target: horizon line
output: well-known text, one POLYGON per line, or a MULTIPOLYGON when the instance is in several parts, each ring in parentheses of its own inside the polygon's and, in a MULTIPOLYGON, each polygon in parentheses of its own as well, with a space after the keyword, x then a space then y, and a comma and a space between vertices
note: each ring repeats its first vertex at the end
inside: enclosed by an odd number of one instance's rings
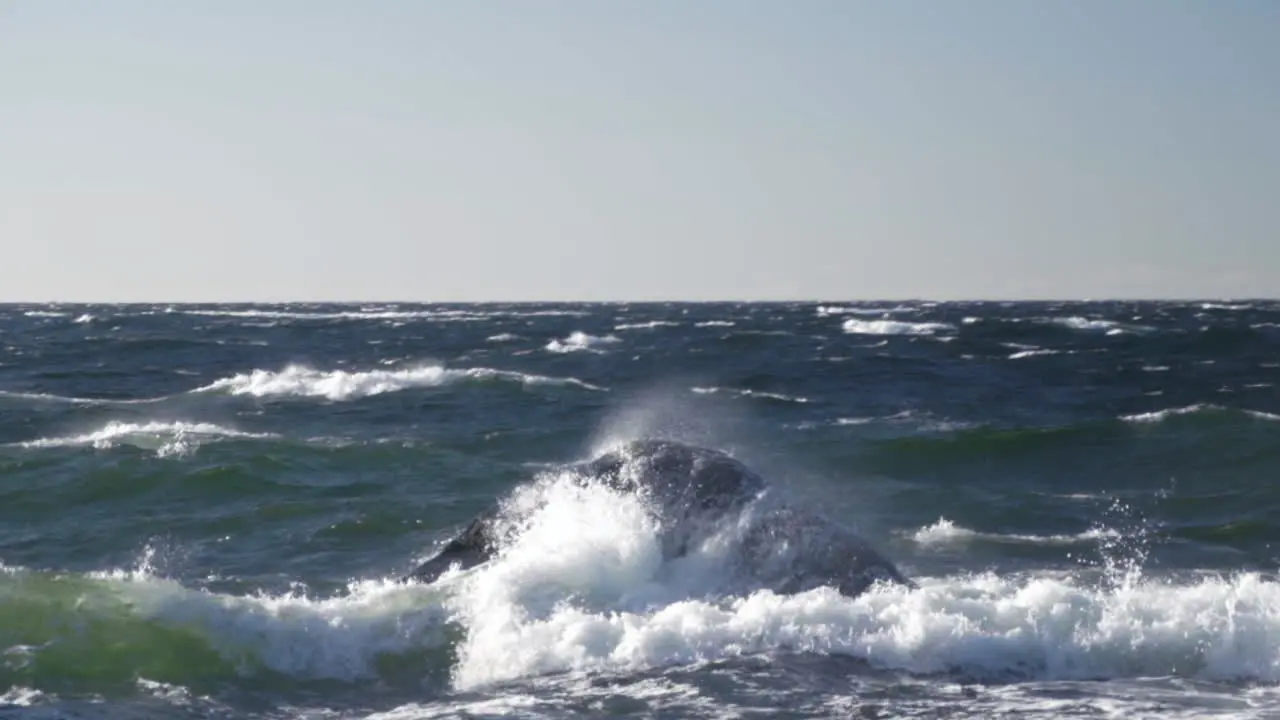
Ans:
POLYGON ((942 299, 923 296, 892 296, 857 298, 819 298, 627 299, 591 300, 558 299, 516 300, 493 299, 479 300, 392 300, 358 299, 336 300, 304 299, 278 300, 128 300, 120 301, 98 300, 0 300, 0 306, 43 305, 173 305, 178 306, 201 305, 440 305, 666 305, 757 304, 888 303, 935 303, 944 304, 1025 302, 1032 303, 1176 302, 1278 302, 1280 296, 1187 296, 1012 297, 997 296, 942 299))

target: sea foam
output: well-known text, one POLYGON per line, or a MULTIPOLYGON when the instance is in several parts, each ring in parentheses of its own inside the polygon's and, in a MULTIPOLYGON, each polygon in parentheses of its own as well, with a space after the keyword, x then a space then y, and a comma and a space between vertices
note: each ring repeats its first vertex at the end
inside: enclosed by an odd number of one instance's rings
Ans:
POLYGON ((1021 544, 1051 546, 1066 546, 1084 543, 1092 543, 1118 539, 1122 535, 1114 529, 1094 528, 1075 534, 1038 535, 1030 534, 1011 534, 983 532, 960 526, 945 518, 940 518, 936 523, 923 527, 911 534, 911 539, 921 546, 932 547, 961 545, 976 541, 1005 544, 1021 544))
POLYGON ((346 401, 415 388, 437 387, 462 381, 500 380, 528 385, 571 385, 592 390, 603 389, 575 378, 559 378, 486 368, 446 368, 440 365, 427 365, 394 369, 380 369, 357 371, 317 369, 301 365, 290 365, 279 371, 258 369, 218 380, 192 392, 223 392, 233 395, 247 395, 255 397, 303 397, 322 398, 334 401, 346 401))
POLYGON ((599 336, 590 335, 580 331, 575 331, 565 338, 552 340, 544 347, 547 351, 558 353, 567 353, 584 351, 598 353, 604 352, 603 346, 619 343, 620 339, 613 335, 599 336))
POLYGON ((825 587, 788 597, 765 589, 717 596, 725 570, 718 540, 693 548, 687 558, 661 563, 650 518, 632 498, 553 484, 543 488, 538 511, 508 552, 464 580, 452 602, 467 634, 459 646, 454 684, 465 689, 537 675, 565 672, 633 672, 661 666, 696 664, 777 651, 849 655, 883 668, 926 674, 959 672, 967 677, 1046 679, 1125 678, 1172 674, 1191 678, 1280 680, 1280 646, 1268 639, 1280 630, 1280 586, 1253 573, 1175 585, 1139 579, 1118 585, 1095 586, 1069 577, 970 575, 919 579, 920 590, 884 586, 852 599, 825 587))
MULTIPOLYGON (((490 563, 429 585, 364 580, 331 597, 278 594, 233 595, 193 590, 155 575, 145 560, 137 570, 94 574, 92 587, 69 586, 77 619, 183 629, 247 674, 263 669, 297 678, 351 680, 378 677, 389 658, 453 645, 452 684, 463 690, 556 673, 641 672, 665 666, 699 664, 774 653, 815 653, 855 657, 875 667, 924 675, 958 675, 967 681, 1136 679, 1155 676, 1272 683, 1280 680, 1280 585, 1253 573, 1170 582, 1136 576, 1119 583, 1096 583, 1064 575, 961 575, 917 578, 919 589, 883 585, 852 599, 825 587, 789 596, 757 588, 724 594, 726 534, 717 534, 692 547, 686 557, 664 561, 656 523, 641 498, 553 476, 518 491, 512 501, 532 511, 506 550, 490 563)), ((62 634, 51 624, 32 642, 93 643, 95 635, 62 634)), ((26 570, 0 577, 9 594, 21 593, 26 570)), ((73 579, 54 579, 31 586, 42 598, 73 579)))
POLYGON ((954 330, 954 326, 946 323, 928 322, 912 322, 889 320, 865 320, 854 318, 845 320, 842 327, 845 333, 852 334, 877 335, 929 335, 954 330))
POLYGON ((19 443, 20 448, 46 448, 87 446, 99 449, 105 449, 121 445, 126 445, 155 450, 159 456, 177 455, 190 451, 203 442, 227 439, 268 439, 278 437, 274 434, 246 432, 210 423, 198 422, 170 421, 135 422, 111 421, 99 429, 85 434, 37 439, 19 443))

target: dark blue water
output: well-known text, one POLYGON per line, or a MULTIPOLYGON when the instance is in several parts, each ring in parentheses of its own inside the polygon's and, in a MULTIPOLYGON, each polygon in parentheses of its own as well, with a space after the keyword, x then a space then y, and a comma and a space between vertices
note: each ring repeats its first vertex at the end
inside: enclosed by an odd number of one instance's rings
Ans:
POLYGON ((733 717, 748 714, 815 717, 1264 717, 1280 709, 1280 547, 1280 302, 1224 303, 967 303, 562 305, 0 306, 0 717, 733 717), (882 587, 852 599, 825 587, 790 596, 755 587, 724 593, 708 548, 675 563, 660 559, 644 498, 554 483, 558 465, 592 456, 621 441, 655 435, 727 451, 769 480, 774 492, 862 533, 921 587, 882 587), (538 482, 544 503, 499 560, 432 585, 395 582, 495 499, 538 482))

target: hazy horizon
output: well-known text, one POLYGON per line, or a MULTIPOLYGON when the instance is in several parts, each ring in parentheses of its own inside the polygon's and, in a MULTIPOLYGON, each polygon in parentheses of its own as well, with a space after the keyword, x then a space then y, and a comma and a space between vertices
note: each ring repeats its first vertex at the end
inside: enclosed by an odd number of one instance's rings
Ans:
POLYGON ((880 2, 534 2, 522 5, 231 1, 215 4, 0 1, 0 234, 5 243, 0 302, 526 302, 1254 299, 1280 296, 1280 41, 1280 4, 1251 0, 1211 4, 1185 0, 1030 4, 1001 0, 935 6, 880 2))

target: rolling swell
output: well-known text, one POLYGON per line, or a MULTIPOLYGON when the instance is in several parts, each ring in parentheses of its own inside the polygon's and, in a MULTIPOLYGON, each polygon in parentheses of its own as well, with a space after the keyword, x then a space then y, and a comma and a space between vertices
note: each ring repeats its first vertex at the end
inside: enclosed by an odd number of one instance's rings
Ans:
POLYGON ((884 470, 920 468, 944 469, 955 463, 978 461, 994 463, 1030 459, 1040 462, 1052 457, 1079 455, 1084 448, 1097 451, 1108 446, 1124 447, 1127 451, 1144 443, 1181 446, 1194 445, 1193 451, 1211 456, 1235 445, 1240 431, 1248 432, 1253 446, 1260 452, 1280 440, 1280 416, 1258 411, 1235 409, 1205 404, 1123 416, 1114 419, 1085 422, 1061 426, 1022 428, 979 427, 958 429, 951 432, 914 435, 867 442, 863 454, 867 461, 884 470))

